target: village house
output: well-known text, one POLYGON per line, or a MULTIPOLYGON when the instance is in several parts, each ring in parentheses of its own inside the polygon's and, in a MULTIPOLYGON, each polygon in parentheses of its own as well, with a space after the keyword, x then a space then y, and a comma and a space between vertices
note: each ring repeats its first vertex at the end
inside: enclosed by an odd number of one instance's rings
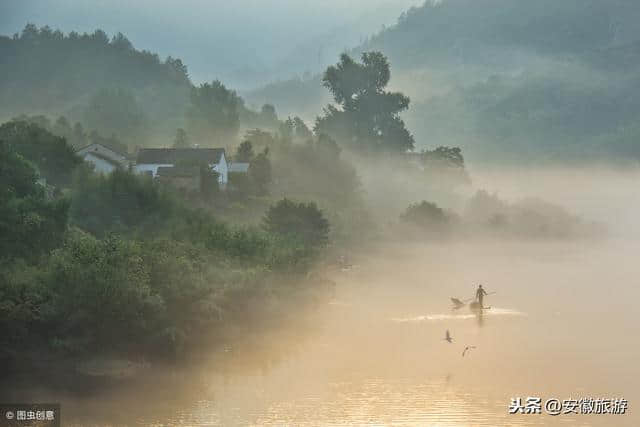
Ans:
POLYGON ((163 167, 165 166, 157 168, 157 180, 162 183, 170 186, 176 189, 189 192, 197 191, 201 191, 201 177, 200 168, 197 166, 187 166, 183 167, 179 166, 173 167, 163 167))
MULTIPOLYGON (((188 166, 192 166, 204 163, 210 168, 218 174, 218 182, 224 187, 228 181, 228 165, 226 159, 224 148, 151 148, 149 149, 139 149, 135 169, 137 173, 146 173, 152 175, 155 179, 158 175, 159 168, 170 168, 188 166)), ((166 175, 166 169, 161 171, 166 175)))
POLYGON ((127 156, 101 144, 93 143, 77 150, 76 154, 84 159, 85 161, 94 165, 94 169, 97 173, 108 174, 112 172, 117 168, 121 168, 126 169, 130 166, 130 162, 127 156))

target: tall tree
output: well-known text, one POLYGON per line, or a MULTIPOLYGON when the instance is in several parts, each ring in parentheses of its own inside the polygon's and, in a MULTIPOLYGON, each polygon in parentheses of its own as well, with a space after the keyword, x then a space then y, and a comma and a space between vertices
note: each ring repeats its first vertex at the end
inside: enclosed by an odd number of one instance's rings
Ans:
POLYGON ((249 167, 249 177, 256 194, 261 195, 267 195, 272 178, 271 163, 269 157, 269 149, 267 147, 252 160, 249 167))
POLYGON ((268 231, 274 233, 292 237, 298 239, 309 247, 319 246, 327 243, 330 226, 328 221, 324 216, 323 212, 319 209, 315 203, 298 203, 285 198, 270 207, 267 212, 263 220, 263 227, 268 231))
POLYGON ((21 155, 14 146, 0 140, 0 237, 0 259, 15 257, 31 258, 56 246, 61 240, 67 225, 68 200, 63 199, 49 201, 45 196, 44 190, 37 182, 38 174, 32 164, 21 155))
POLYGON ((191 95, 191 104, 187 112, 187 118, 190 134, 206 145, 224 145, 228 140, 236 136, 240 128, 239 111, 243 104, 242 100, 235 92, 226 88, 221 82, 217 80, 211 83, 205 83, 197 87, 192 88, 191 95))
POLYGON ((236 154, 234 160, 237 162, 243 162, 247 163, 252 161, 254 157, 253 145, 250 140, 245 140, 238 146, 236 154))
POLYGON ((71 177, 75 167, 82 163, 82 159, 76 155, 73 149, 64 138, 56 136, 36 124, 23 121, 11 121, 0 126, 0 139, 13 147, 17 153, 33 163, 40 174, 53 184, 62 186, 70 184, 71 177))
POLYGON ((323 85, 329 89, 340 108, 330 104, 324 110, 324 115, 316 120, 315 130, 317 134, 324 133, 341 142, 360 150, 369 151, 402 152, 413 149, 415 141, 398 114, 407 109, 410 101, 408 97, 399 92, 391 92, 384 90, 390 79, 390 67, 387 59, 381 52, 366 52, 362 54, 362 63, 355 62, 348 54, 341 54, 340 61, 336 65, 328 67, 324 74, 323 85))

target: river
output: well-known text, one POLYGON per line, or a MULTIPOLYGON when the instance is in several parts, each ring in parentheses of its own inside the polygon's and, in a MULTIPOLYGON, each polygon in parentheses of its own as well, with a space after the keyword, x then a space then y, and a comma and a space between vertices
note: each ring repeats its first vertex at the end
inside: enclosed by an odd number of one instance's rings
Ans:
MULTIPOLYGON (((266 335, 252 336, 189 367, 150 368, 142 380, 80 395, 35 387, 15 390, 13 395, 32 400, 61 402, 64 426, 210 426, 225 425, 300 426, 384 425, 395 426, 523 426, 554 425, 581 426, 640 425, 640 414, 635 408, 640 401, 640 350, 636 302, 640 299, 637 240, 616 232, 606 239, 561 241, 468 239, 406 244, 396 243, 370 249, 353 258, 353 269, 328 273, 336 283, 336 297, 312 312, 301 315, 300 322, 266 335), (516 397, 550 399, 628 399, 629 405, 626 415, 545 414, 509 414, 510 401, 516 397), (480 315, 467 309, 451 310, 450 297, 471 298, 479 282, 493 295, 486 296, 485 305, 492 307, 480 315), (452 333, 453 344, 443 340, 447 329, 452 333), (465 346, 474 347, 462 357, 465 346)), ((584 205, 588 199, 577 197, 584 205)))

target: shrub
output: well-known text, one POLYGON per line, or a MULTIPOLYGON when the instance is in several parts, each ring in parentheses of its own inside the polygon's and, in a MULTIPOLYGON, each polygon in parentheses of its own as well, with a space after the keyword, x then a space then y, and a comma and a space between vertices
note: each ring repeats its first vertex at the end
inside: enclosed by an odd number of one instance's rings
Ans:
POLYGON ((284 198, 269 208, 263 220, 263 225, 266 230, 277 235, 289 237, 300 241, 308 248, 318 247, 327 243, 330 225, 328 221, 315 203, 297 203, 288 199, 284 198))
POLYGON ((423 227, 428 227, 441 226, 447 224, 450 218, 445 211, 434 203, 426 201, 421 201, 423 202, 410 205, 400 217, 403 222, 423 227))

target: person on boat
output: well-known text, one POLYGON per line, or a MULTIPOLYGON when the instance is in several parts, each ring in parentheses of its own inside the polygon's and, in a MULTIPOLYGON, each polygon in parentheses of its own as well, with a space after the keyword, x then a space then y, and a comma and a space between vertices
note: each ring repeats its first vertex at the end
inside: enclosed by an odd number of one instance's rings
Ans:
POLYGON ((476 292, 476 300, 479 304, 480 309, 481 308, 484 308, 483 299, 487 294, 481 284, 480 284, 476 292))

